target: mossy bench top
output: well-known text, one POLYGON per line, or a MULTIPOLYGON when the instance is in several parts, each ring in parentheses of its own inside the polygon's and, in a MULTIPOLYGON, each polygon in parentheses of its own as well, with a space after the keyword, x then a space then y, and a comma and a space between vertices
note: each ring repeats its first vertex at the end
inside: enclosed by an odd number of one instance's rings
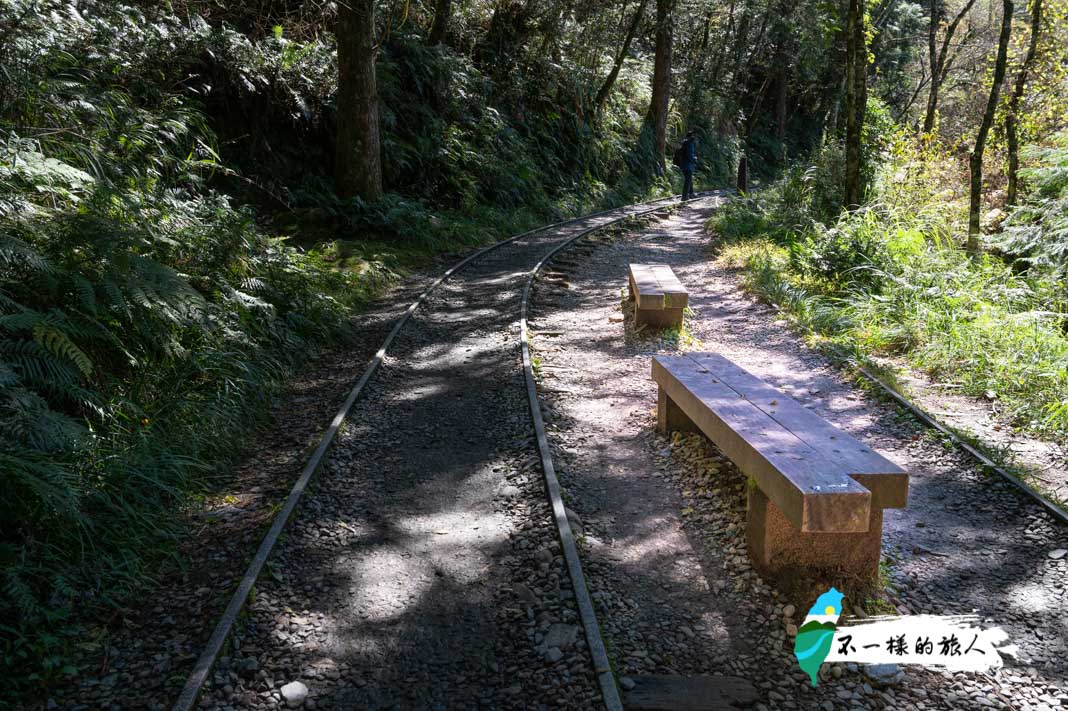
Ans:
POLYGON ((907 502, 908 476, 900 467, 784 394, 717 353, 692 353, 679 356, 654 356, 651 375, 675 405, 731 459, 802 532, 867 532, 871 509, 902 508, 907 502))
POLYGON ((629 264, 629 275, 631 290, 638 309, 685 308, 688 302, 688 292, 667 264, 629 264))

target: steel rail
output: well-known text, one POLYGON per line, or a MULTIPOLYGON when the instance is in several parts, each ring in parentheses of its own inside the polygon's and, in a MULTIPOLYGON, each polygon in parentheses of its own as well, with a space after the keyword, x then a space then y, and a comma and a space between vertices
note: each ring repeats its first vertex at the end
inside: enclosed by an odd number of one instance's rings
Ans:
MULTIPOLYGON (((645 202, 623 206, 557 222, 510 237, 478 250, 450 267, 411 303, 395 324, 334 417, 275 517, 194 666, 172 708, 176 711, 191 711, 195 706, 201 691, 247 599, 282 532, 313 477, 321 467, 338 432, 361 393, 384 359, 386 352, 411 316, 433 291, 445 281, 470 263, 520 239, 612 213, 656 203, 672 203, 678 200, 678 195, 645 202)), ((629 212, 621 217, 589 229, 585 233, 612 224, 635 214, 629 212)), ((664 205, 659 205, 640 214, 662 209, 664 205)))
MULTIPOLYGON (((558 253, 585 236, 626 219, 651 213, 661 208, 657 207, 623 216, 602 224, 585 229, 552 248, 529 273, 522 297, 520 326, 522 359, 528 398, 547 490, 553 509, 553 514, 584 631, 605 706, 608 711, 622 711, 623 707, 615 679, 596 617, 596 612, 586 584, 577 547, 562 497, 562 489, 556 474, 538 397, 535 377, 533 373, 528 322, 530 296, 538 273, 558 253)), ((707 192, 698 195, 706 196, 707 192)))
POLYGON ((1042 507, 1062 524, 1068 524, 1068 512, 1044 496, 1034 488, 999 465, 906 397, 897 390, 872 373, 856 359, 842 352, 834 347, 830 347, 831 352, 856 370, 868 380, 883 391, 913 416, 925 425, 943 434, 957 446, 985 467, 997 473, 1042 507))

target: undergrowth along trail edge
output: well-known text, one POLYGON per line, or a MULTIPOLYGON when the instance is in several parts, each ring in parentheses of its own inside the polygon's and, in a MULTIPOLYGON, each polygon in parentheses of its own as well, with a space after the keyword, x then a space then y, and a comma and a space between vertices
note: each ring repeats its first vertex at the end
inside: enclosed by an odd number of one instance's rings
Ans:
POLYGON ((947 437, 957 446, 979 462, 986 468, 995 472, 1010 482, 1032 499, 1063 524, 1068 524, 1068 512, 1050 500, 1018 477, 1006 470, 910 400, 897 390, 872 373, 856 359, 832 347, 831 352, 857 371, 874 385, 884 392, 913 416, 927 426, 938 431, 947 437))

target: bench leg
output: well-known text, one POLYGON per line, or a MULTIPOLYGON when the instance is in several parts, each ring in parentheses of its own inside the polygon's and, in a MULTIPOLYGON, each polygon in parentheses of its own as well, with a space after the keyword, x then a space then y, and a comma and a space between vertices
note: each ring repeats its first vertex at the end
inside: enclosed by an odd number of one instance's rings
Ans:
POLYGON ((699 429, 690 419, 670 398, 662 387, 658 385, 657 430, 664 435, 670 435, 673 431, 688 432, 699 432, 699 429))
POLYGON ((670 327, 681 326, 684 315, 684 308, 652 309, 641 309, 635 308, 634 315, 634 320, 635 326, 645 324, 655 327, 670 327))
POLYGON ((862 533, 803 533, 798 531, 775 504, 768 499, 758 488, 750 486, 748 494, 747 527, 747 543, 751 560, 760 573, 770 579, 809 577, 823 573, 855 581, 871 581, 877 578, 881 553, 882 511, 874 508, 870 515, 869 531, 862 533))

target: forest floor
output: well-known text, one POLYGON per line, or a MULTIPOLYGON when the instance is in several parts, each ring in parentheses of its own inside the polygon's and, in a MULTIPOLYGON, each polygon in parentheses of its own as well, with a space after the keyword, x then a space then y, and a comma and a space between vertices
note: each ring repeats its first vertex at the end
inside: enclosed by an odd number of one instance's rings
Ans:
POLYGON ((1068 562, 1048 555, 1068 544, 1068 530, 1006 482, 984 475, 972 460, 930 436, 908 416, 857 387, 818 352, 808 349, 773 309, 749 299, 740 288, 741 276, 714 259, 703 226, 717 202, 712 198, 692 203, 672 217, 579 257, 566 252, 554 263, 555 279, 541 281, 535 301, 535 351, 541 362, 541 393, 551 414, 550 437, 556 447, 562 484, 583 523, 585 565, 616 670, 625 681, 636 674, 731 674, 754 680, 769 708, 1054 708, 1068 704, 1068 620, 1065 615, 1068 562), (887 456, 911 474, 909 507, 885 512, 884 556, 890 567, 886 599, 902 613, 977 614, 1003 628, 1020 648, 1021 658, 993 675, 951 674, 904 666, 894 678, 872 678, 854 665, 824 667, 829 678, 813 691, 794 660, 786 625, 803 620, 804 607, 794 612, 750 570, 744 547, 745 478, 698 435, 671 441, 655 433, 656 386, 650 379, 650 356, 679 350, 720 352, 887 456), (634 332, 624 298, 628 263, 668 263, 690 292, 691 315, 680 338, 634 332))

